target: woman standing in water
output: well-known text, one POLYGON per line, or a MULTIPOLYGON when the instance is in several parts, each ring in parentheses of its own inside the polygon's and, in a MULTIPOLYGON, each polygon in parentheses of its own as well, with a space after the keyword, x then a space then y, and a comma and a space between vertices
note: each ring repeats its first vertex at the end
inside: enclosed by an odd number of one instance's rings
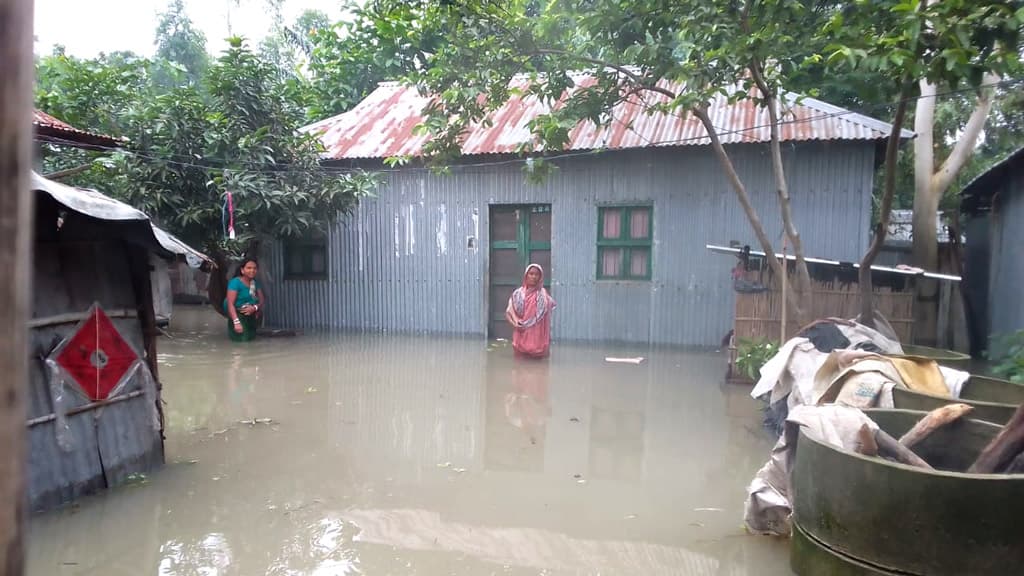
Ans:
POLYGON ((256 275, 258 271, 258 262, 252 258, 246 258, 240 267, 237 276, 231 279, 227 288, 227 296, 224 302, 224 308, 229 318, 228 333, 232 341, 239 342, 251 341, 255 337, 256 329, 256 320, 262 309, 265 301, 264 296, 256 281, 256 275))
POLYGON ((537 358, 544 358, 549 354, 551 312, 555 309, 556 303, 543 286, 544 271, 539 264, 529 264, 524 274, 523 285, 515 290, 510 298, 506 311, 506 319, 514 327, 513 340, 513 347, 517 354, 537 358))

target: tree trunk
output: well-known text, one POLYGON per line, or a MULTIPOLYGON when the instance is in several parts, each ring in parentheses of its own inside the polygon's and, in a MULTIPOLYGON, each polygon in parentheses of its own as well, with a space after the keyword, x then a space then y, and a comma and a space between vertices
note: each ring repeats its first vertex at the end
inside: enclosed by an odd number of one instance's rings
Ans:
MULTIPOLYGON (((772 171, 775 182, 784 231, 792 247, 796 265, 797 279, 795 295, 801 302, 806 303, 811 291, 811 282, 801 238, 792 218, 791 204, 781 149, 781 138, 779 128, 778 98, 765 81, 759 65, 754 64, 749 68, 766 102, 770 125, 770 149, 772 161, 772 171)), ((803 325, 812 320, 805 315, 806 305, 795 310, 799 325, 803 325)))
POLYGON ((905 83, 900 92, 899 101, 896 110, 891 133, 888 138, 885 161, 885 172, 883 194, 879 212, 879 220, 871 243, 860 264, 858 279, 861 298, 861 322, 870 327, 874 327, 874 319, 873 284, 871 266, 883 247, 888 227, 895 187, 899 143, 907 105, 907 97, 910 91, 909 83, 905 83))
MULTIPOLYGON (((711 141, 712 148, 733 188, 765 255, 771 269, 776 277, 781 279, 785 272, 779 260, 775 255, 774 250, 757 213, 751 202, 750 197, 721 141, 712 122, 704 109, 697 108, 692 111, 705 128, 711 141)), ((803 315, 803 304, 795 291, 789 291, 787 295, 787 301, 799 318, 803 315)))
POLYGON ((928 463, 911 450, 902 444, 879 427, 875 434, 875 438, 878 448, 878 452, 880 455, 892 458, 901 463, 926 469, 934 469, 928 463))
POLYGON ((26 508, 25 410, 28 370, 27 321, 30 303, 32 204, 28 175, 32 167, 31 149, 32 27, 32 0, 0 0, 0 75, 5 79, 0 85, 0 270, 4 271, 0 281, 0 380, 0 472, 0 575, 19 576, 24 570, 24 551, 23 532, 26 508))
MULTIPOLYGON (((937 229, 936 220, 939 198, 932 189, 932 176, 934 168, 934 113, 936 105, 936 86, 923 79, 920 83, 921 96, 917 101, 915 115, 914 168, 914 188, 912 231, 912 261, 915 266, 932 271, 937 270, 937 229)), ((931 346, 936 344, 938 285, 936 281, 918 277, 915 281, 914 330, 914 341, 931 346)))
MULTIPOLYGON (((934 146, 935 112, 937 91, 935 86, 923 79, 920 83, 921 97, 917 101, 915 113, 915 130, 917 137, 914 143, 914 188, 912 255, 913 265, 931 271, 937 271, 939 267, 937 214, 942 197, 972 155, 993 104, 993 90, 991 86, 999 80, 997 76, 986 74, 975 107, 951 153, 939 168, 935 167, 934 146)), ((938 281, 920 278, 916 281, 916 292, 914 309, 915 323, 915 340, 921 344, 934 346, 937 341, 938 281)))
POLYGON ((207 250, 211 258, 214 262, 214 268, 210 270, 207 288, 209 303, 216 312, 227 319, 227 314, 222 306, 227 294, 228 275, 230 275, 228 258, 224 251, 218 247, 213 247, 207 250))
POLYGON ((1024 403, 1017 409, 1011 418, 1004 426, 997 436, 985 447, 968 470, 968 473, 987 474, 999 472, 1007 466, 1011 464, 1014 459, 1024 451, 1024 403))

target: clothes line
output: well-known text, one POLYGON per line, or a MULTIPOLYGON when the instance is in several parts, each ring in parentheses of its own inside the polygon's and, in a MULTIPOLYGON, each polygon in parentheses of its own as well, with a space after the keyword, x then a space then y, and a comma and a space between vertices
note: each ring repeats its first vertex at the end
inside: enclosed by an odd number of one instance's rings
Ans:
MULTIPOLYGON (((962 281, 960 276, 929 272, 918 268, 906 267, 895 267, 872 265, 871 270, 876 272, 891 273, 914 277, 920 277, 957 282, 962 281)), ((820 258, 806 257, 805 261, 809 264, 814 264, 837 267, 851 267, 856 269, 860 268, 860 264, 820 258)), ((707 244, 705 248, 715 253, 739 255, 743 249, 720 245, 707 244)), ((796 256, 789 254, 785 255, 776 253, 776 258, 795 262, 796 256)), ((750 256, 764 258, 766 252, 750 250, 750 256)))

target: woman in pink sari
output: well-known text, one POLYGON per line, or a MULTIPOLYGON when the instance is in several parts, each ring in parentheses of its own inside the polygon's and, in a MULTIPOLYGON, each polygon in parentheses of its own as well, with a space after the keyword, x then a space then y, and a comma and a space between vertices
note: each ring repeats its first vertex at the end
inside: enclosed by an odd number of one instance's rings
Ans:
POLYGON ((517 354, 538 358, 547 357, 549 350, 551 313, 557 305, 543 286, 543 268, 537 264, 530 264, 525 270, 522 287, 516 289, 510 298, 506 311, 506 319, 514 327, 513 347, 517 354))

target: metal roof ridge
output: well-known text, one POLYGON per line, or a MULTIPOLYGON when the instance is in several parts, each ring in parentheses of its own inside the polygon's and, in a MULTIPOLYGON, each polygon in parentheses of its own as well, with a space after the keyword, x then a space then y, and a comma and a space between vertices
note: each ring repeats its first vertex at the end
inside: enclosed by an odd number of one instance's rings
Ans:
MULTIPOLYGON (((844 120, 861 124, 889 135, 893 127, 892 124, 818 99, 807 95, 802 95, 788 91, 784 91, 785 97, 789 103, 803 105, 844 120)), ((901 132, 901 138, 915 138, 917 133, 902 127, 901 132)))

